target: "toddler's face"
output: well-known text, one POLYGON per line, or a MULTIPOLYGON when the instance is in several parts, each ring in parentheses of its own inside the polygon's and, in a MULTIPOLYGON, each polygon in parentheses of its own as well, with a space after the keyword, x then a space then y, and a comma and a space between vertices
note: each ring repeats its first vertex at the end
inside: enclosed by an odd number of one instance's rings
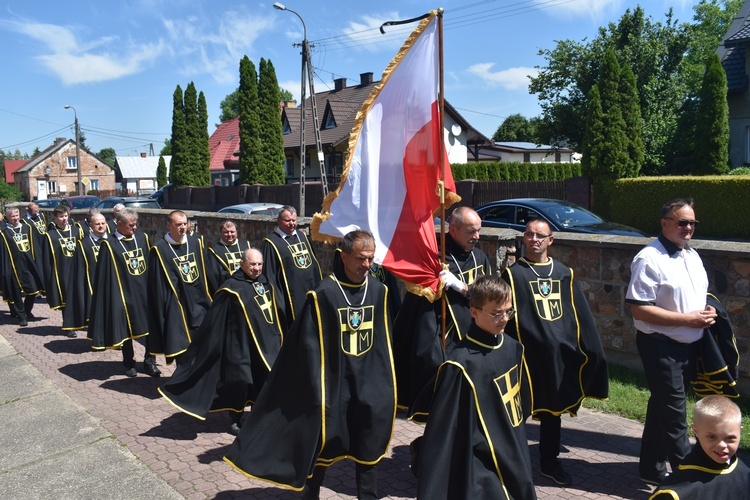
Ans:
POLYGON ((723 464, 727 463, 735 454, 738 448, 740 441, 741 424, 737 422, 716 417, 703 416, 697 418, 692 428, 704 452, 713 460, 718 463, 723 464))

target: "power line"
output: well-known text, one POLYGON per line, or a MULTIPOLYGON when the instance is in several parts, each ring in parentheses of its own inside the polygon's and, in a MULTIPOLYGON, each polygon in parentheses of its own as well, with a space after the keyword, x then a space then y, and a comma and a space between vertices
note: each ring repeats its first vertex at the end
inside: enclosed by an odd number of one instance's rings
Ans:
POLYGON ((60 132, 68 129, 70 125, 64 127, 31 140, 26 141, 6 146, 0 146, 0 150, 4 150, 14 148, 18 148, 19 146, 23 146, 52 137, 53 137, 60 132))

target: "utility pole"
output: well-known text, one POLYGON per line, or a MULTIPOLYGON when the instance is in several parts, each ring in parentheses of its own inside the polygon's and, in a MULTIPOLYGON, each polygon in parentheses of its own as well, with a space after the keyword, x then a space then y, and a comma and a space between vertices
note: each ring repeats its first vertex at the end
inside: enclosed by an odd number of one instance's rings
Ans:
MULTIPOLYGON (((305 172, 306 160, 305 125, 306 125, 305 114, 306 85, 305 78, 307 76, 311 94, 311 103, 316 141, 317 154, 321 176, 321 181, 324 199, 328 194, 328 189, 325 168, 324 155, 321 142, 314 87, 312 66, 310 58, 310 48, 306 33, 306 26, 301 16, 293 10, 289 9, 279 2, 273 4, 275 9, 290 12, 296 15, 302 23, 303 29, 302 56, 301 87, 300 132, 300 199, 299 216, 305 216, 305 172)), ((294 44, 295 47, 301 44, 294 44)))
POLYGON ((80 160, 80 133, 79 124, 76 111, 74 107, 69 105, 65 105, 65 109, 72 109, 74 112, 75 122, 74 120, 75 128, 76 156, 76 160, 77 180, 78 188, 77 190, 79 195, 85 194, 83 185, 82 180, 82 168, 80 160))

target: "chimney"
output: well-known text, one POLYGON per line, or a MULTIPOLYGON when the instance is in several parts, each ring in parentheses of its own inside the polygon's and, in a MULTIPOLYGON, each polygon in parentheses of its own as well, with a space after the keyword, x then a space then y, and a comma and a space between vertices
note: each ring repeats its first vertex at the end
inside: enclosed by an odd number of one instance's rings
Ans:
POLYGON ((339 91, 345 88, 346 88, 346 80, 348 80, 344 77, 333 80, 335 85, 334 91, 339 91))
POLYGON ((296 100, 290 100, 286 101, 283 101, 282 103, 282 107, 287 108, 295 108, 296 106, 296 100))
POLYGON ((373 83, 373 73, 371 72, 367 72, 365 73, 361 73, 360 76, 360 85, 365 86, 373 83))
POLYGON ((63 143, 67 140, 65 137, 56 137, 54 141, 54 146, 56 146, 63 143))
POLYGON ((147 157, 147 153, 145 152, 141 152, 140 155, 141 158, 145 158, 147 157))

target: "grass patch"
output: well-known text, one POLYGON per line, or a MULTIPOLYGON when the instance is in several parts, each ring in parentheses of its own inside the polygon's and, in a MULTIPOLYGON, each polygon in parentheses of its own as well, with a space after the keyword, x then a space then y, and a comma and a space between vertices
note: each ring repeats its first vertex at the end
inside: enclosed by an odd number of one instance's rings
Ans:
MULTIPOLYGON (((645 421, 647 405, 650 394, 643 374, 620 366, 609 365, 609 375, 610 379, 609 392, 609 400, 605 401, 593 399, 586 399, 583 406, 590 409, 607 413, 615 414, 641 422, 645 421)), ((741 397, 733 400, 741 408, 743 427, 741 437, 740 449, 750 452, 750 399, 746 397, 741 397)), ((696 399, 691 394, 687 401, 688 423, 693 422, 693 412, 696 399)))

